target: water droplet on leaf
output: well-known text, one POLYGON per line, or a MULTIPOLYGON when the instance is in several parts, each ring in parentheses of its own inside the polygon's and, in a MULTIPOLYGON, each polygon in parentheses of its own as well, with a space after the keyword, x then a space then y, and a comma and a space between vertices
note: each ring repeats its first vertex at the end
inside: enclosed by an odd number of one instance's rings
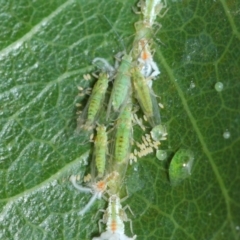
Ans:
POLYGON ((221 92, 222 91, 224 86, 223 83, 219 82, 218 81, 215 85, 215 89, 217 92, 221 92))
POLYGON ((195 88, 195 86, 196 86, 194 82, 191 81, 190 86, 191 89, 195 88))
POLYGON ((156 153, 156 157, 160 160, 162 161, 166 159, 167 157, 167 152, 163 150, 157 150, 156 153))
POLYGON ((166 127, 164 125, 160 124, 160 125, 155 126, 151 131, 150 133, 153 140, 155 141, 166 140, 167 132, 166 127))
POLYGON ((224 134, 223 132, 223 136, 225 139, 229 139, 231 135, 229 131, 227 130, 225 130, 224 134))

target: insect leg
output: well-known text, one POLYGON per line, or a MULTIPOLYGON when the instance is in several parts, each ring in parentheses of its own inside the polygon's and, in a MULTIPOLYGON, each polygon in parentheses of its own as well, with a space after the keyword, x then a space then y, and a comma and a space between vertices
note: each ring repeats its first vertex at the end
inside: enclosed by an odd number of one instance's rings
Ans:
POLYGON ((73 174, 70 178, 70 180, 74 187, 80 191, 81 192, 88 193, 92 193, 92 189, 85 187, 82 186, 76 183, 76 176, 73 176, 73 174))
POLYGON ((128 209, 130 213, 134 216, 135 216, 129 205, 127 205, 123 207, 124 212, 126 209, 128 209))
POLYGON ((96 193, 94 194, 93 194, 91 198, 87 204, 88 205, 84 205, 86 206, 78 213, 78 215, 83 216, 90 208, 94 203, 98 197, 98 194, 96 193))
POLYGON ((160 74, 160 71, 156 63, 152 60, 151 63, 152 70, 153 70, 150 76, 152 78, 154 78, 160 74))
POLYGON ((106 222, 102 219, 101 218, 98 222, 99 231, 101 234, 102 230, 101 223, 106 224, 106 222))
POLYGON ((125 210, 128 209, 130 213, 134 216, 134 215, 129 205, 124 206, 121 210, 121 219, 125 222, 129 222, 131 233, 133 234, 132 220, 128 218, 128 217, 125 210))
POLYGON ((115 69, 110 65, 106 59, 98 57, 97 57, 93 59, 92 63, 94 64, 99 61, 103 63, 104 67, 103 69, 107 72, 111 74, 109 75, 113 75, 111 73, 115 72, 115 69))
POLYGON ((167 7, 167 2, 168 1, 164 0, 164 5, 163 3, 159 12, 159 15, 162 19, 164 17, 167 12, 168 12, 169 8, 167 9, 166 10, 163 14, 160 14, 160 12, 162 9, 167 7))

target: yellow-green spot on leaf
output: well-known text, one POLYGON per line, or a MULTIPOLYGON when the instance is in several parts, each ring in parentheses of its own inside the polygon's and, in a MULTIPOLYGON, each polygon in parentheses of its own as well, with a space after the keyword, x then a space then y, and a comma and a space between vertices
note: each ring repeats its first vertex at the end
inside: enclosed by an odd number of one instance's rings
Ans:
POLYGON ((187 149, 179 149, 175 154, 172 159, 170 163, 169 170, 169 175, 170 181, 172 186, 175 186, 182 182, 185 179, 191 175, 191 172, 194 159, 192 151, 187 149))

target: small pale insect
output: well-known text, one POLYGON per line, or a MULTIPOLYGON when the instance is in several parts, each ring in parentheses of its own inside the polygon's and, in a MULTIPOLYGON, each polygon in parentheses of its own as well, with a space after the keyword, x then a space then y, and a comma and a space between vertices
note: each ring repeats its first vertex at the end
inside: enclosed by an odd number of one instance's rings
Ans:
POLYGON ((145 136, 143 134, 142 139, 145 146, 148 146, 149 144, 147 141, 145 136))
POLYGON ((83 76, 84 80, 88 81, 91 80, 91 75, 89 74, 84 74, 83 76))
POLYGON ((132 55, 134 61, 138 61, 139 57, 141 53, 140 47, 141 47, 140 41, 144 40, 143 39, 149 42, 152 41, 153 35, 154 35, 153 32, 152 28, 147 25, 149 24, 147 24, 142 21, 137 21, 139 22, 136 22, 134 26, 135 26, 136 32, 135 37, 133 42, 132 55))
POLYGON ((137 162, 137 156, 136 158, 137 154, 137 152, 135 156, 133 153, 131 153, 129 158, 130 160, 130 165, 134 164, 133 163, 133 162, 137 162))
POLYGON ((94 142, 94 134, 92 133, 89 138, 89 142, 94 142))
POLYGON ((120 203, 120 199, 117 195, 113 194, 115 195, 111 195, 108 201, 108 206, 105 212, 102 220, 100 220, 99 225, 99 229, 101 221, 107 225, 106 230, 106 231, 102 233, 100 237, 96 237, 92 239, 95 240, 103 240, 107 239, 118 240, 132 240, 136 239, 136 235, 135 235, 131 238, 127 237, 124 232, 125 230, 124 221, 129 221, 130 223, 131 231, 132 229, 132 223, 130 219, 129 220, 125 212, 125 208, 122 208, 121 204, 120 203))
POLYGON ((106 128, 104 125, 100 125, 96 128, 97 134, 94 143, 94 157, 98 173, 98 176, 101 177, 103 176, 105 169, 106 160, 107 150, 107 135, 106 128))
POLYGON ((135 123, 139 125, 144 132, 146 129, 144 125, 143 124, 143 119, 138 117, 137 114, 134 113, 133 115, 133 119, 135 123))
POLYGON ((121 188, 122 180, 122 176, 120 174, 117 170, 118 169, 114 169, 113 171, 108 174, 105 178, 105 180, 107 183, 107 188, 108 186, 107 192, 109 195, 116 194, 118 193, 120 188, 121 188))
POLYGON ((79 103, 76 103, 75 106, 77 107, 81 107, 83 105, 79 103))
POLYGON ((138 151, 135 149, 134 150, 133 154, 136 156, 138 151))
POLYGON ((131 238, 125 235, 126 234, 112 233, 108 231, 104 232, 103 232, 100 237, 95 237, 91 240, 135 240, 137 236, 135 235, 131 238))
POLYGON ((163 16, 167 13, 168 9, 162 14, 160 14, 160 13, 162 9, 167 7, 167 5, 166 0, 164 0, 164 5, 162 0, 145 0, 147 1, 140 0, 140 1, 138 4, 139 7, 141 7, 141 10, 144 17, 144 22, 151 26, 154 24, 154 20, 155 21, 158 14, 161 16, 159 17, 165 17, 163 16))
POLYGON ((185 179, 191 175, 192 166, 193 166, 194 157, 192 151, 188 149, 179 149, 175 154, 172 159, 170 163, 169 170, 169 175, 170 181, 172 186, 175 186, 182 182, 185 179))
POLYGON ((143 21, 139 21, 134 24, 134 25, 136 32, 136 33, 133 44, 134 45, 136 46, 141 39, 144 39, 151 40, 153 36, 153 30, 150 25, 143 21))
POLYGON ((164 109, 164 105, 162 103, 158 103, 158 106, 162 109, 164 109))
POLYGON ((153 144, 151 146, 157 150, 159 146, 161 143, 158 141, 153 141, 153 144))
POLYGON ((160 124, 156 126, 151 130, 151 132, 150 133, 153 140, 158 141, 162 140, 166 140, 167 135, 167 131, 165 126, 161 124, 160 124))
MULTIPOLYGON (((83 179, 84 183, 86 182, 89 182, 90 181, 92 177, 91 174, 86 174, 88 175, 84 176, 84 181, 83 179)), ((77 180, 79 180, 78 178, 77 180)))
POLYGON ((217 92, 221 92, 223 90, 224 86, 222 82, 217 82, 215 85, 215 89, 217 92))
POLYGON ((103 100, 104 102, 106 92, 108 87, 108 83, 109 79, 108 78, 108 74, 104 73, 99 73, 99 77, 92 90, 92 92, 87 104, 82 114, 79 118, 78 120, 78 124, 80 128, 85 124, 85 126, 90 127, 94 124, 99 113, 102 108, 103 100))
MULTIPOLYGON (((139 56, 138 60, 141 71, 141 72, 145 78, 153 79, 153 78, 157 77, 160 73, 160 71, 156 63, 157 62, 154 62, 153 58, 148 41, 144 38, 139 41, 139 56)), ((152 81, 148 81, 148 83, 150 86, 151 88, 152 84, 152 81)))
POLYGON ((148 147, 144 149, 143 149, 138 152, 138 157, 140 157, 140 158, 148 155, 149 154, 150 154, 154 151, 152 147, 148 147))
POLYGON ((148 85, 146 80, 140 71, 138 67, 134 67, 131 71, 132 75, 132 80, 134 88, 134 94, 143 112, 151 126, 153 127, 157 125, 161 122, 160 114, 157 101, 155 96, 152 90, 148 85))
POLYGON ((80 86, 78 86, 79 94, 77 95, 82 97, 86 95, 90 95, 92 90, 91 88, 87 88, 85 89, 80 86))
POLYGON ((145 144, 137 142, 136 141, 136 146, 140 149, 142 150, 146 148, 145 144))
POLYGON ((156 63, 153 59, 153 51, 151 51, 150 42, 152 39, 150 40, 144 37, 142 39, 138 39, 133 45, 133 49, 132 53, 134 60, 135 58, 138 63, 138 66, 142 74, 146 79, 147 77, 147 81, 150 88, 152 87, 152 79, 155 79, 160 73, 160 71, 156 63))
MULTIPOLYGON (((143 15, 143 20, 136 23, 135 24, 136 33, 135 38, 133 44, 133 48, 132 55, 134 60, 137 60, 139 57, 139 43, 143 40, 149 42, 152 40, 153 36, 153 26, 154 24, 159 26, 159 30, 161 28, 161 24, 155 22, 157 15, 161 15, 159 16, 162 17, 167 13, 168 9, 162 14, 160 14, 160 13, 162 9, 167 7, 166 0, 164 0, 164 4, 162 0, 145 0, 147 1, 140 0, 137 5, 137 6, 141 8, 141 12, 135 11, 135 13, 142 13, 143 15)), ((153 75, 157 76, 160 72, 158 68, 156 63, 151 59, 151 61, 149 57, 149 61, 145 63, 143 69, 142 68, 143 73, 147 71, 147 72, 151 72, 152 69, 153 71, 152 75, 153 75)), ((148 84, 151 84, 151 80, 150 83, 148 84)), ((142 59, 141 57, 140 60, 142 59)))
POLYGON ((149 134, 145 134, 146 138, 147 141, 150 142, 151 142, 151 135, 149 134))
MULTIPOLYGON (((160 144, 160 142, 155 140, 151 139, 149 134, 145 134, 145 136, 142 136, 143 143, 135 142, 136 146, 141 150, 134 149, 133 154, 131 155, 135 156, 134 155, 140 158, 141 158, 148 155, 149 154, 153 153, 155 148, 157 150, 160 144)), ((131 157, 131 162, 133 159, 133 157, 131 157)), ((136 161, 137 159, 137 158, 133 160, 136 161)))
POLYGON ((135 38, 134 43, 138 41, 143 38, 145 38, 149 40, 152 38, 152 26, 157 15, 161 10, 163 8, 163 4, 159 2, 161 2, 161 0, 146 0, 146 2, 142 0, 140 0, 137 5, 137 7, 141 8, 141 11, 139 11, 134 8, 133 7, 133 11, 137 14, 143 14, 143 20, 136 23, 135 24, 136 34, 135 38), (160 6, 161 9, 160 10, 158 6, 160 6))

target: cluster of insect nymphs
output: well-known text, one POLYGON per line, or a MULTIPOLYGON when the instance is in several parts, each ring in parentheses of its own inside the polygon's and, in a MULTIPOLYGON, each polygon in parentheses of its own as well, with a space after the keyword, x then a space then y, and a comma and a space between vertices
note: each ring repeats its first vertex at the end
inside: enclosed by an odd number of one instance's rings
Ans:
MULTIPOLYGON (((136 33, 131 51, 117 54, 115 67, 113 67, 103 58, 95 58, 92 64, 101 65, 101 69, 96 82, 92 89, 88 102, 78 118, 78 128, 79 134, 84 133, 94 144, 93 154, 91 164, 91 173, 84 178, 84 185, 78 185, 76 176, 71 176, 70 180, 75 188, 84 193, 89 193, 93 195, 87 205, 79 212, 79 215, 84 215, 96 200, 103 198, 108 202, 108 206, 104 213, 102 220, 98 223, 101 230, 101 223, 106 224, 106 231, 102 233, 99 237, 94 237, 93 240, 103 240, 107 239, 118 240, 136 239, 136 235, 129 237, 124 234, 124 221, 129 221, 132 232, 132 223, 125 213, 126 208, 130 209, 129 206, 122 207, 120 197, 120 191, 124 184, 124 179, 126 171, 128 165, 139 158, 148 154, 159 148, 160 141, 166 139, 167 133, 165 128, 161 123, 160 112, 160 108, 152 88, 152 83, 161 72, 153 58, 153 32, 161 27, 160 24, 155 22, 157 15, 163 16, 167 12, 166 3, 160 0, 140 0, 134 12, 141 14, 142 19, 135 24, 136 33), (137 124, 144 130, 149 129, 149 133, 144 133, 141 143, 133 141, 133 124, 137 124), (141 111, 145 121, 137 115, 141 111), (138 148, 132 149, 133 144, 138 148), (145 122, 147 122, 148 127, 145 127, 145 122)), ((90 75, 84 75, 86 80, 90 79, 90 75)))

